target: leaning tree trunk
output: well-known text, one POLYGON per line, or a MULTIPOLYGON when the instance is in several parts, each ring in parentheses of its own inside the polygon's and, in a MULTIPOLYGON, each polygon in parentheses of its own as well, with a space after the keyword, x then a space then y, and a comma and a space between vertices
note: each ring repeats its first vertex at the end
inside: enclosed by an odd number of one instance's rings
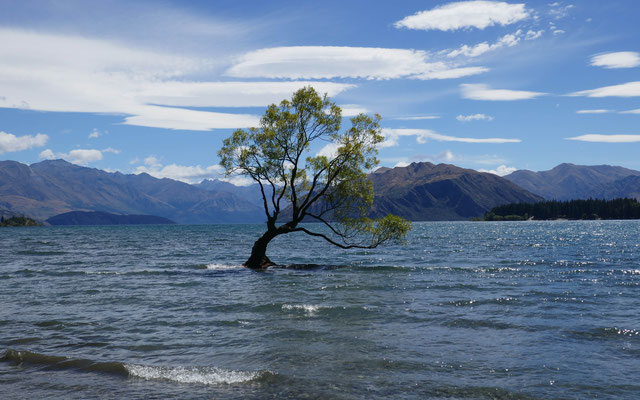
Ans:
POLYGON ((275 265, 266 255, 267 246, 271 240, 277 236, 276 232, 271 231, 267 231, 255 242, 252 248, 251 256, 243 265, 246 267, 253 269, 266 269, 267 267, 275 265))

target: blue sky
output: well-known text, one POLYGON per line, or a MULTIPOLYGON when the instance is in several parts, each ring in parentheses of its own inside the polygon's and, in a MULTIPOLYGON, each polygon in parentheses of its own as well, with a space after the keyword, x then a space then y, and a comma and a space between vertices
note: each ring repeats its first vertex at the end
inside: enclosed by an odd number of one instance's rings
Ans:
POLYGON ((409 1, 395 2, 349 1, 297 2, 277 1, 101 1, 0 1, 0 158, 29 163, 56 157, 91 167, 126 173, 147 172, 155 176, 193 182, 221 176, 217 155, 223 139, 236 129, 255 125, 267 105, 288 97, 299 87, 310 85, 330 95, 348 116, 359 112, 380 113, 386 139, 380 148, 381 165, 392 167, 418 161, 444 162, 503 175, 516 169, 547 170, 562 162, 588 165, 611 164, 640 170, 640 24, 640 3, 634 0, 526 1, 409 1))

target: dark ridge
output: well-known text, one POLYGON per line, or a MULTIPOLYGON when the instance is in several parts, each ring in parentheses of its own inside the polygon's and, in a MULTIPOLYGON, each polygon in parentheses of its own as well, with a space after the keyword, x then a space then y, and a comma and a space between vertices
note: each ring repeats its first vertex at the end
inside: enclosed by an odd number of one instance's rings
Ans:
POLYGON ((44 366, 45 368, 54 370, 58 369, 63 370, 69 369, 87 372, 98 372, 105 373, 127 377, 129 373, 124 364, 119 362, 96 362, 84 359, 76 359, 59 356, 53 356, 27 351, 20 351, 9 349, 0 360, 15 365, 27 364, 44 366))
POLYGON ((150 224, 175 224, 175 222, 166 218, 150 215, 120 215, 97 211, 84 212, 82 211, 73 211, 66 213, 60 214, 47 219, 47 222, 52 225, 127 225, 150 224))

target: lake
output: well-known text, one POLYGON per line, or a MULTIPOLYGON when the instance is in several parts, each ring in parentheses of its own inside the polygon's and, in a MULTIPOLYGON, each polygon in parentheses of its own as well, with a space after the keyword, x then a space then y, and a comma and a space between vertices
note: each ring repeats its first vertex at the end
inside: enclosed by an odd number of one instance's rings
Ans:
POLYGON ((535 221, 526 222, 416 222, 405 246, 384 246, 374 250, 341 250, 302 234, 279 237, 270 246, 268 255, 274 262, 296 265, 257 272, 242 268, 254 240, 262 233, 263 225, 133 226, 0 228, 0 388, 4 398, 175 398, 502 399, 629 399, 640 394, 640 221, 535 221))

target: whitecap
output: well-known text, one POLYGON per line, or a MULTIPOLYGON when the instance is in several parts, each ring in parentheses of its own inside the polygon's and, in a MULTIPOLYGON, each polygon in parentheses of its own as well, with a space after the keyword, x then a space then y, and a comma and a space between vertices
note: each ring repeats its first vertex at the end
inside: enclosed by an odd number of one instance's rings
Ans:
POLYGON ((228 270, 244 268, 242 265, 229 265, 212 263, 210 264, 206 264, 206 269, 209 270, 228 270))
POLYGON ((286 304, 282 305, 282 310, 301 310, 305 312, 306 314, 310 315, 314 315, 319 311, 321 307, 317 305, 303 304, 286 304))
POLYGON ((125 364, 125 367, 131 376, 149 380, 167 380, 182 383, 193 383, 209 385, 232 384, 247 382, 251 381, 259 377, 260 373, 256 372, 227 370, 214 367, 172 367, 150 366, 130 364, 125 364))

